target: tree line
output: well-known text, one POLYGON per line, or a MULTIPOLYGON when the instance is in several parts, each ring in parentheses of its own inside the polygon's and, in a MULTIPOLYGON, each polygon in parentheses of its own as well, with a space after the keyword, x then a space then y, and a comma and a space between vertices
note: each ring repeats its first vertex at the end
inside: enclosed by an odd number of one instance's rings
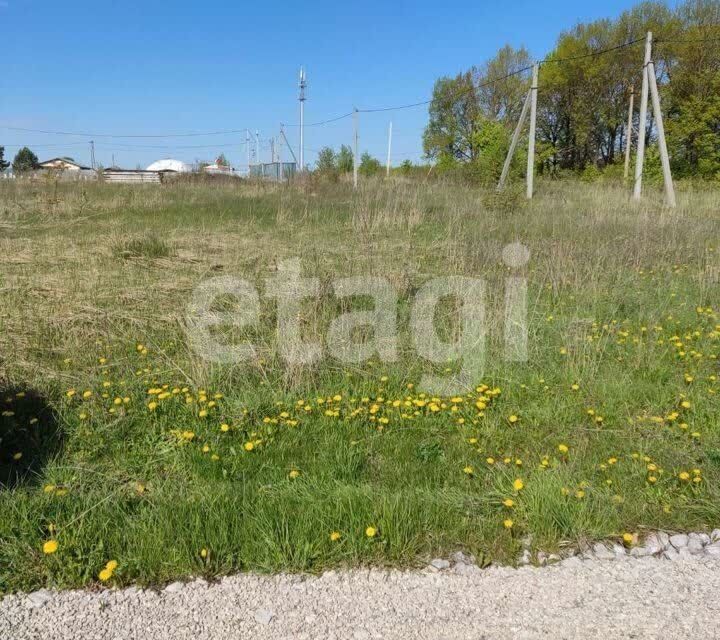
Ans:
MULTIPOLYGON (((16 154, 12 163, 13 173, 21 173, 37 169, 39 165, 39 161, 36 155, 27 147, 22 147, 16 154)), ((4 154, 5 150, 4 146, 0 146, 0 172, 4 171, 9 167, 11 163, 5 160, 4 154)))
MULTIPOLYGON (((637 97, 640 92, 644 45, 622 46, 652 31, 655 43, 653 51, 673 172, 678 177, 720 178, 720 0, 688 0, 673 9, 661 2, 643 2, 614 18, 580 24, 560 34, 555 46, 540 67, 536 147, 536 164, 541 173, 612 171, 622 166, 624 146, 628 139, 627 122, 629 101, 632 86, 637 97), (604 55, 588 55, 609 49, 604 55)), ((429 122, 423 134, 423 148, 427 157, 435 161, 439 170, 458 170, 478 180, 494 181, 498 177, 530 83, 531 53, 524 47, 516 48, 506 45, 490 60, 455 76, 437 79, 429 108, 429 122)), ((646 160, 650 172, 659 170, 658 151, 653 143, 655 131, 652 122, 646 126, 650 144, 646 160)), ((523 173, 525 160, 520 153, 514 162, 514 172, 523 173)), ((639 101, 636 97, 633 128, 637 131, 639 101)))

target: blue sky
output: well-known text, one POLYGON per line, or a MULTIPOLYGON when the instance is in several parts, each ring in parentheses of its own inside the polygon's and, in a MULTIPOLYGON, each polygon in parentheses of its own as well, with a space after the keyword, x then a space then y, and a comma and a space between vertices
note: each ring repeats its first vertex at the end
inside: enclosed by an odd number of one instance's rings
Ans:
MULTIPOLYGON (((97 162, 133 168, 163 157, 210 160, 222 151, 237 168, 246 164, 244 133, 184 138, 111 139, 96 134, 144 135, 248 129, 260 131, 263 161, 269 161, 268 138, 278 135, 280 123, 298 122, 297 73, 301 63, 306 66, 309 84, 305 122, 314 122, 359 108, 374 108, 429 99, 435 78, 461 71, 490 57, 504 44, 527 46, 539 58, 551 48, 559 32, 580 21, 616 15, 635 3, 625 0, 580 3, 567 0, 444 3, 421 0, 414 2, 182 2, 0 0, 0 38, 3 53, 0 74, 0 143, 12 159, 19 145, 30 145, 41 159, 66 154, 89 164, 89 136, 61 136, 11 131, 4 126, 95 134, 97 162)), ((360 149, 385 160, 387 125, 393 120, 393 163, 421 157, 421 133, 427 119, 426 106, 402 111, 360 115, 360 149)), ((315 151, 325 145, 338 146, 352 141, 352 122, 350 118, 326 126, 306 128, 306 160, 314 161, 315 151)), ((297 153, 297 128, 285 129, 297 153)))

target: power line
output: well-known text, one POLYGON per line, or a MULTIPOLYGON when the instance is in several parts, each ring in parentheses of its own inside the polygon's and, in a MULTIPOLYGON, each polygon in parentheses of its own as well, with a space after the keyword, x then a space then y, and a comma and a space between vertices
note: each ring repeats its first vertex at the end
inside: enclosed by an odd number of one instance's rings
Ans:
MULTIPOLYGON (((327 124, 341 120, 349 117, 353 115, 354 111, 352 111, 345 114, 335 117, 327 119, 322 121, 311 123, 305 123, 304 126, 307 127, 319 126, 327 124)), ((286 127, 299 127, 301 124, 294 124, 280 123, 286 127)))
POLYGON ((539 64, 558 63, 563 63, 602 55, 632 46, 645 41, 645 37, 631 40, 622 44, 611 47, 605 49, 563 58, 555 58, 549 57, 539 62, 539 64))

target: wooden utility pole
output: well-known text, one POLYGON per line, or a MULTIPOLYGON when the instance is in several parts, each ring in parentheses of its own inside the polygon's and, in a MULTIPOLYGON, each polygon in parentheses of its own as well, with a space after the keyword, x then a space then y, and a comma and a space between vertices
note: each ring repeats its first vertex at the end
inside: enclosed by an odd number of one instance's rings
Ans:
POLYGON ((513 134, 508 152, 497 187, 497 191, 501 191, 503 188, 509 172, 516 147, 519 140, 531 101, 531 93, 529 90, 523 105, 519 119, 513 134))
POLYGON ((642 71, 642 81, 640 103, 638 135, 634 182, 633 197, 636 201, 641 198, 642 190, 642 178, 644 162, 647 117, 648 95, 649 90, 647 69, 651 59, 652 51, 652 32, 648 31, 646 39, 644 60, 642 71))
POLYGON ((652 105, 658 136, 658 142, 661 158, 666 198, 668 206, 675 208, 676 203, 668 152, 666 143, 663 120, 661 112, 659 95, 654 64, 651 60, 646 68, 647 77, 652 100, 652 105))
POLYGON ((624 170, 624 179, 627 179, 629 175, 630 157, 632 142, 632 125, 634 105, 634 85, 631 85, 630 90, 630 96, 627 127, 626 132, 625 159, 624 170))
POLYGON ((527 179, 527 188, 526 195, 529 200, 533 195, 534 165, 535 143, 537 104, 537 97, 538 83, 539 67, 538 63, 534 63, 532 70, 532 82, 530 90, 530 125, 528 147, 527 172, 526 181, 527 179))
POLYGON ((354 134, 354 141, 353 164, 353 185, 354 189, 357 189, 358 183, 358 115, 358 110, 356 107, 353 112, 354 134))
POLYGON ((391 155, 392 133, 392 120, 389 124, 388 137, 388 148, 387 152, 386 173, 386 177, 389 177, 390 173, 391 155))

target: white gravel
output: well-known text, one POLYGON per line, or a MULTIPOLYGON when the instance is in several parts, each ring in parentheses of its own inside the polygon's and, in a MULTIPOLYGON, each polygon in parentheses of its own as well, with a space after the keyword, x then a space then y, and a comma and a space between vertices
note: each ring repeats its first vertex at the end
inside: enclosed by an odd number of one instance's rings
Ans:
POLYGON ((717 638, 720 627, 720 556, 687 554, 674 560, 656 557, 628 558, 621 561, 573 558, 549 567, 492 567, 484 570, 460 562, 450 569, 409 572, 370 570, 325 573, 321 577, 236 575, 212 584, 199 580, 159 592, 134 588, 99 592, 76 591, 34 594, 36 603, 27 595, 6 596, 0 603, 0 638, 7 640, 43 639, 66 640, 186 639, 195 640, 237 638, 349 639, 390 638, 519 638, 717 638))

